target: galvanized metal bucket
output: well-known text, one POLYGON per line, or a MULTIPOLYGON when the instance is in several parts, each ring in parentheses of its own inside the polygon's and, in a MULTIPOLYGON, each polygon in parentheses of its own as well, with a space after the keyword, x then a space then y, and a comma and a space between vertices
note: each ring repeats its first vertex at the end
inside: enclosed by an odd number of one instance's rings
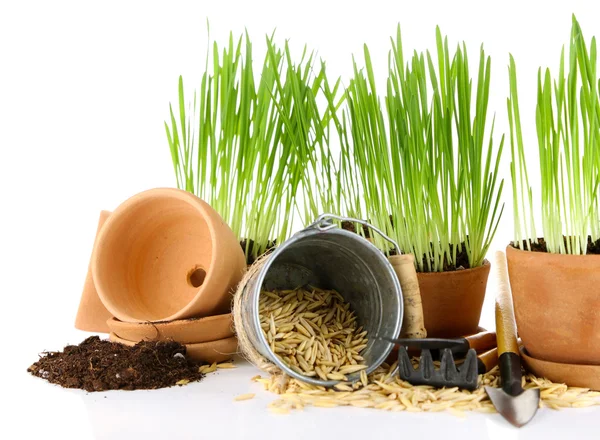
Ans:
MULTIPOLYGON (((397 337, 400 333, 404 310, 401 286, 392 266, 384 254, 366 239, 355 233, 338 228, 331 220, 349 221, 365 225, 381 235, 399 249, 396 243, 376 228, 363 221, 323 213, 312 225, 297 233, 278 247, 254 276, 246 284, 241 301, 241 311, 244 316, 244 329, 251 343, 256 350, 290 376, 315 385, 332 386, 339 382, 334 380, 325 381, 318 378, 304 376, 291 369, 277 357, 270 347, 260 328, 259 301, 261 290, 292 289, 309 284, 323 288, 334 289, 340 293, 356 313, 358 323, 368 331, 369 343, 361 354, 368 366, 366 373, 370 373, 383 363, 393 349, 393 344, 374 337, 381 335, 397 337)), ((351 382, 359 380, 360 373, 347 376, 351 382)))

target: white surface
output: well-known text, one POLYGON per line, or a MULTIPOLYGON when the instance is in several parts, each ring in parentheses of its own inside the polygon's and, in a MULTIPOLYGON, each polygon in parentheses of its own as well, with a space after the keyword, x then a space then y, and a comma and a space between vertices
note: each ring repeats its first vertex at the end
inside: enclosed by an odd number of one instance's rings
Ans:
MULTIPOLYGON (((253 38, 257 59, 264 51, 262 36, 276 27, 280 43, 287 37, 296 51, 305 43, 327 60, 329 73, 348 79, 353 52, 361 63, 363 42, 368 42, 380 83, 385 76, 389 37, 401 22, 406 52, 434 47, 434 27, 438 23, 452 44, 465 39, 473 61, 481 41, 492 58, 492 86, 489 111, 496 110, 498 135, 506 130, 507 61, 510 50, 518 62, 524 135, 532 154, 537 149, 533 119, 537 66, 557 67, 560 47, 568 41, 572 12, 576 12, 587 38, 600 34, 598 1, 557 2, 545 1, 334 2, 308 0, 300 2, 122 2, 1 2, 0 9, 0 282, 3 342, 0 360, 2 411, 0 418, 0 438, 163 438, 216 438, 208 434, 222 433, 229 438, 343 438, 391 438, 596 438, 600 410, 541 411, 532 423, 518 432, 496 416, 470 415, 465 421, 449 415, 393 414, 360 409, 310 410, 286 417, 269 415, 264 407, 273 397, 248 380, 257 372, 251 367, 219 374, 187 387, 149 392, 113 392, 98 394, 64 390, 29 376, 25 370, 41 350, 62 348, 67 342, 78 343, 85 335, 72 329, 100 209, 112 209, 132 194, 151 187, 175 185, 162 121, 168 116, 168 102, 176 99, 177 76, 182 73, 189 87, 199 79, 206 46, 205 18, 211 19, 211 37, 222 43, 230 29, 238 36, 246 26, 253 38), (258 393, 255 401, 232 403, 233 396, 250 391, 258 393)), ((513 237, 509 180, 505 184, 506 212, 493 246, 500 249, 513 237)), ((493 328, 493 296, 487 296, 481 324, 493 328)), ((510 178, 506 165, 503 177, 510 178)))
POLYGON ((20 425, 18 432, 31 434, 44 432, 60 434, 62 438, 185 439, 189 438, 274 439, 373 439, 388 438, 475 439, 506 440, 526 438, 564 439, 569 438, 597 438, 597 422, 600 411, 592 409, 565 410, 558 412, 546 409, 540 410, 530 424, 520 430, 510 427, 498 414, 490 415, 470 413, 463 419, 447 413, 424 414, 410 413, 391 413, 375 410, 352 408, 309 408, 286 415, 271 414, 266 407, 276 396, 263 390, 262 385, 249 380, 260 371, 240 360, 235 370, 221 370, 206 377, 202 382, 174 388, 149 391, 89 393, 51 386, 36 378, 27 377, 19 382, 23 387, 17 409, 20 414, 27 414, 29 421, 20 425), (233 402, 234 396, 244 393, 256 393, 256 398, 247 401, 233 402))

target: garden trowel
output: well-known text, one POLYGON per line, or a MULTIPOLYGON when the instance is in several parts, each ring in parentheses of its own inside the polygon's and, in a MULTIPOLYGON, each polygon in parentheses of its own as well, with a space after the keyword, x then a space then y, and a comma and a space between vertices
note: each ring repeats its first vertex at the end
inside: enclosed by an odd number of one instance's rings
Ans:
POLYGON ((535 415, 539 406, 540 398, 540 389, 523 390, 522 385, 522 373, 515 320, 507 267, 506 258, 503 252, 495 252, 495 268, 497 276, 498 290, 496 298, 496 326, 498 350, 498 360, 501 378, 501 388, 486 386, 485 390, 496 409, 503 417, 516 427, 520 427, 528 423, 535 415))

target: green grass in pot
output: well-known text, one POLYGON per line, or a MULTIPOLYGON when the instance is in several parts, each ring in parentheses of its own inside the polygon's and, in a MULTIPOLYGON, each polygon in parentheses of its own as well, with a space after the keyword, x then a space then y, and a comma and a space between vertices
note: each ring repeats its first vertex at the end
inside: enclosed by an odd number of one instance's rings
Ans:
POLYGON ((284 49, 286 61, 285 83, 282 74, 276 81, 279 93, 287 98, 276 103, 285 124, 286 139, 301 161, 304 172, 301 177, 300 186, 301 193, 295 202, 304 226, 311 224, 321 213, 339 213, 343 211, 344 189, 339 178, 340 156, 335 154, 330 147, 331 139, 331 121, 344 98, 340 95, 340 78, 331 86, 326 74, 325 62, 321 62, 320 69, 313 72, 313 54, 308 55, 305 51, 298 65, 294 64, 291 57, 288 43, 284 49), (320 102, 324 97, 333 100, 324 106, 320 102), (290 93, 285 92, 284 83, 290 84, 290 93), (325 112, 320 108, 325 106, 325 112))
POLYGON ((185 101, 183 79, 179 79, 179 104, 176 109, 170 108, 170 119, 165 126, 178 186, 197 195, 215 208, 242 242, 246 243, 245 250, 248 261, 252 261, 275 243, 283 242, 290 234, 298 189, 305 173, 306 162, 298 150, 285 115, 289 109, 288 118, 295 118, 287 105, 297 92, 295 75, 281 75, 284 70, 295 72, 312 72, 312 57, 294 66, 287 45, 284 52, 276 47, 272 37, 267 37, 267 51, 259 75, 254 76, 252 44, 247 34, 235 42, 231 35, 228 44, 221 52, 215 41, 211 59, 208 55, 198 92, 194 94, 192 102, 185 101))
POLYGON ((542 227, 540 240, 534 218, 534 201, 528 170, 522 133, 518 97, 516 63, 511 55, 509 64, 510 92, 508 107, 511 137, 511 175, 513 187, 514 229, 513 246, 525 250, 535 250, 563 254, 573 254, 600 253, 600 199, 598 190, 600 179, 600 101, 599 94, 600 82, 597 78, 597 51, 595 37, 588 48, 577 20, 574 16, 567 60, 563 46, 561 53, 558 76, 554 78, 549 69, 539 70, 535 122, 537 132, 540 179, 540 200, 542 227))
MULTIPOLYGON (((389 57, 389 69, 383 105, 377 91, 375 77, 368 48, 364 47, 365 68, 361 70, 354 61, 354 75, 347 90, 347 116, 336 123, 340 136, 345 168, 342 172, 345 179, 350 179, 352 212, 370 220, 398 242, 402 250, 416 254, 417 271, 438 272, 463 267, 481 266, 502 214, 500 203, 503 181, 498 182, 498 169, 503 143, 494 149, 493 126, 487 127, 487 111, 490 81, 490 60, 481 48, 477 80, 471 79, 466 47, 458 46, 452 55, 438 28, 436 33, 437 53, 434 59, 430 53, 414 53, 409 62, 405 62, 399 26, 396 39, 392 39, 392 50, 389 57)), ((375 243, 386 251, 390 251, 383 242, 375 239, 375 243)))

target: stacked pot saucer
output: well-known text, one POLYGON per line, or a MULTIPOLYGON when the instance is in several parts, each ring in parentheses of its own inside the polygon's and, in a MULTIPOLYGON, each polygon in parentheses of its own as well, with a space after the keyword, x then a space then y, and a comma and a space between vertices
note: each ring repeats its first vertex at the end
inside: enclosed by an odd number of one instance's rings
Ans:
POLYGON ((107 322, 111 340, 129 345, 145 340, 173 340, 186 345, 188 356, 207 362, 220 362, 230 358, 237 350, 230 311, 233 292, 246 270, 245 258, 236 236, 215 210, 193 194, 176 189, 159 188, 139 193, 121 204, 108 218, 98 233, 91 261, 91 272, 97 296, 111 317, 107 322))
POLYGON ((600 365, 572 364, 554 362, 537 359, 531 356, 523 346, 520 349, 521 356, 527 369, 539 377, 543 377, 557 383, 564 383, 572 387, 588 388, 593 390, 600 391, 600 365))
POLYGON ((210 363, 217 362, 222 362, 230 358, 237 350, 237 341, 233 329, 233 322, 231 313, 201 318, 196 318, 166 322, 129 323, 120 321, 115 318, 110 318, 107 322, 110 332, 110 340, 132 346, 143 340, 154 341, 160 341, 173 340, 186 345, 186 353, 190 358, 210 363))

